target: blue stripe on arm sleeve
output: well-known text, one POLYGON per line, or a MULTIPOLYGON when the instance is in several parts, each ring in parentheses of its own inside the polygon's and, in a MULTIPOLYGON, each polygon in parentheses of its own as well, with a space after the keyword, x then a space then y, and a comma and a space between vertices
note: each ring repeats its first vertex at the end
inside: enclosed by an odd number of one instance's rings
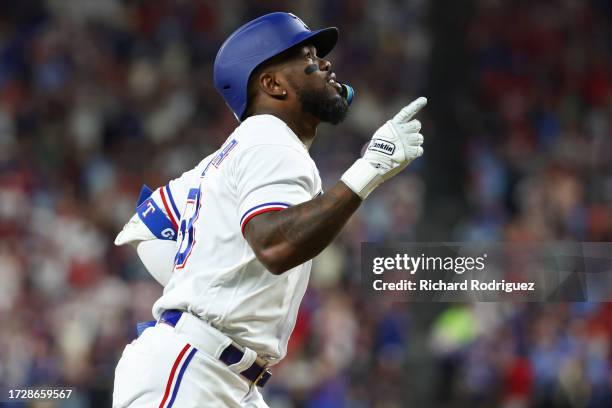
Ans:
POLYGON ((158 239, 167 240, 172 240, 176 241, 177 237, 177 232, 170 220, 158 206, 152 198, 149 198, 137 207, 136 211, 140 219, 147 227, 158 239))

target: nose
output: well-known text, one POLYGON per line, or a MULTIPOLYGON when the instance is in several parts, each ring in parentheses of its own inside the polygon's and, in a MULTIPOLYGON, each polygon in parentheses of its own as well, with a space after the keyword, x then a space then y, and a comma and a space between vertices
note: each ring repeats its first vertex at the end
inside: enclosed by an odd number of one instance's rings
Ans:
POLYGON ((332 65, 330 61, 326 59, 322 58, 320 58, 319 61, 319 69, 322 71, 329 71, 332 65))

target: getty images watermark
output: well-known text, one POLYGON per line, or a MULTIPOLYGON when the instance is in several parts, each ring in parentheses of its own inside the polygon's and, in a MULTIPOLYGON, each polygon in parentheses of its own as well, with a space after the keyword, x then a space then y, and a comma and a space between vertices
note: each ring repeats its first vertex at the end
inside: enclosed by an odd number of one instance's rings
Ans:
POLYGON ((606 301, 612 300, 612 243, 488 243, 484 244, 466 243, 398 243, 384 244, 362 243, 362 289, 371 298, 399 301, 606 301))

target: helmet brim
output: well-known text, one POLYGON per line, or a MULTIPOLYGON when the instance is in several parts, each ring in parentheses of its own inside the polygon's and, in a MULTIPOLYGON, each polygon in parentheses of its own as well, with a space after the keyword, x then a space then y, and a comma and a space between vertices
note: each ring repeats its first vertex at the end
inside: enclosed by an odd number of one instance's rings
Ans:
POLYGON ((326 28, 310 32, 305 35, 293 43, 295 44, 292 48, 301 44, 310 42, 317 48, 317 57, 324 57, 332 51, 338 41, 339 31, 335 26, 326 28))

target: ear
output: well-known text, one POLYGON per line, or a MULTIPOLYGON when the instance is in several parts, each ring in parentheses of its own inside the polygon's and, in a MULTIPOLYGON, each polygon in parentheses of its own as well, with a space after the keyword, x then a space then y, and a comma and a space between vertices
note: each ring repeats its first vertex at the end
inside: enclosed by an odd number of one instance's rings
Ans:
POLYGON ((287 91, 285 85, 284 86, 285 81, 278 72, 262 72, 259 77, 259 88, 265 93, 275 98, 282 98, 287 95, 287 91))

